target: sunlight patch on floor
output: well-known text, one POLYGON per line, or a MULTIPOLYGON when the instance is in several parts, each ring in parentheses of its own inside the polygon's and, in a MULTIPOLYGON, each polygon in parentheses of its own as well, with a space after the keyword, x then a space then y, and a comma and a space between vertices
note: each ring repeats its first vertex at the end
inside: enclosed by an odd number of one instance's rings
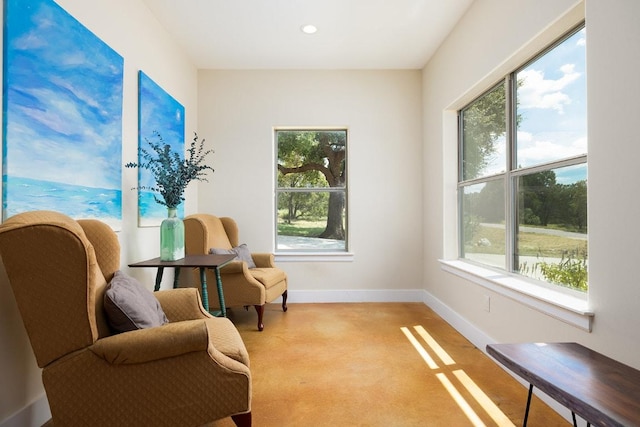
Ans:
POLYGON ((439 373, 435 375, 440 381, 455 401, 472 423, 475 427, 486 426, 471 407, 468 403, 451 382, 444 373, 439 373))
POLYGON ((427 344, 436 354, 442 361, 446 365, 452 365, 456 363, 449 355, 437 342, 423 327, 419 325, 420 326, 414 326, 414 328, 427 344))
POLYGON ((438 366, 435 362, 420 343, 406 327, 402 327, 401 329, 410 342, 418 352, 420 355, 431 369, 438 369, 438 366))
MULTIPOLYGON (((447 375, 452 374, 462 386, 484 410, 499 427, 516 427, 513 423, 467 374, 461 369, 455 369, 451 371, 435 373, 438 379, 471 422, 474 427, 486 426, 481 419, 447 375)), ((427 346, 446 367, 457 364, 451 357, 429 333, 422 326, 418 325, 413 327, 416 333, 424 342, 427 346)), ((439 366, 431 356, 425 347, 409 328, 401 326, 401 330, 416 350, 427 364, 431 370, 441 369, 439 366)))
POLYGON ((498 407, 481 389, 463 370, 455 370, 453 373, 474 398, 483 408, 494 421, 500 426, 515 426, 509 419, 498 407))

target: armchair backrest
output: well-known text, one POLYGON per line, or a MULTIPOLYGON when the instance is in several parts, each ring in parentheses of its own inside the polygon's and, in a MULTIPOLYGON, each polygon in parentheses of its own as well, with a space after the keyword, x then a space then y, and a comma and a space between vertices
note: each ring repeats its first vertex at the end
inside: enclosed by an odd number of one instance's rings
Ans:
POLYGON ((87 238, 91 243, 93 247, 99 267, 107 282, 110 282, 114 275, 120 268, 120 245, 116 233, 112 230, 110 226, 98 220, 92 219, 82 219, 77 221, 82 228, 87 238))
POLYGON ((93 344, 97 339, 111 334, 103 308, 103 297, 107 282, 100 267, 108 271, 109 277, 113 276, 114 259, 120 259, 119 245, 114 232, 106 225, 94 220, 87 220, 80 223, 60 213, 49 211, 34 211, 16 215, 6 220, 0 227, 0 254, 38 364, 42 368, 63 356, 93 344), (108 256, 98 261, 90 235, 102 256, 109 252, 108 256))
POLYGON ((220 218, 210 214, 204 214, 203 213, 190 215, 184 218, 185 232, 185 249, 187 254, 206 254, 212 248, 230 249, 238 245, 238 229, 237 224, 233 219, 226 217, 220 218))

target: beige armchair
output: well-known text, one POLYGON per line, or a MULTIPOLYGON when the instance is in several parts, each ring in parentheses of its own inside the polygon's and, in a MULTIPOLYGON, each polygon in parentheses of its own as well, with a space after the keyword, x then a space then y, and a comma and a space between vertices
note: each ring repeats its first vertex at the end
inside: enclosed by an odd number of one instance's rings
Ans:
POLYGON ((113 334, 106 315, 103 296, 120 263, 120 248, 116 234, 105 224, 96 220, 75 221, 64 215, 47 210, 17 214, 0 226, 0 253, 38 364, 42 369, 42 378, 51 411, 53 426, 199 426, 230 415, 238 426, 251 426, 251 376, 247 351, 237 330, 227 318, 214 318, 204 311, 196 288, 154 292, 169 322, 161 326, 113 334))
MULTIPOLYGON (((250 255, 256 266, 250 269, 247 262, 236 260, 220 269, 225 305, 229 307, 240 306, 246 307, 253 305, 258 313, 258 330, 262 331, 264 327, 263 322, 264 306, 282 295, 282 310, 287 312, 287 276, 285 272, 275 266, 273 253, 251 253, 250 255)), ((230 250, 239 246, 239 235, 237 223, 232 218, 226 217, 219 218, 209 214, 195 214, 188 216, 184 219, 185 231, 185 250, 187 254, 208 254, 212 248, 230 250)), ((220 308, 217 293, 209 292, 209 299, 210 307, 220 308)), ((207 270, 207 283, 217 283, 213 271, 207 270)), ((200 280, 197 274, 194 279, 199 284, 200 280)))

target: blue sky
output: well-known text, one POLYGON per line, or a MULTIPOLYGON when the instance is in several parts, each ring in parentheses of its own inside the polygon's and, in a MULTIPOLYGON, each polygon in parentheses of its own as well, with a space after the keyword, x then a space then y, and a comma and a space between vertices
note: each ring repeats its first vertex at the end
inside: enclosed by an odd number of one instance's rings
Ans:
POLYGON ((518 142, 517 165, 528 166, 587 153, 586 95, 585 31, 581 30, 548 53, 518 73, 518 79, 524 83, 518 90, 518 113, 522 119, 518 132, 518 142))
POLYGON ((57 182, 76 184, 99 188, 121 189, 122 147, 122 94, 123 58, 52 1, 48 0, 6 0, 4 92, 6 118, 5 123, 5 174, 57 182))
MULTIPOLYGON (((527 65, 517 72, 517 78, 522 84, 518 89, 518 111, 521 121, 517 134, 517 166, 527 167, 587 153, 586 92, 586 34, 583 28, 549 52, 527 65)), ((496 145, 498 149, 493 162, 484 170, 488 175, 505 171, 506 147, 503 137, 496 145)), ((568 170, 558 171, 558 182, 569 183, 586 178, 586 168, 573 168, 571 175, 568 170)))

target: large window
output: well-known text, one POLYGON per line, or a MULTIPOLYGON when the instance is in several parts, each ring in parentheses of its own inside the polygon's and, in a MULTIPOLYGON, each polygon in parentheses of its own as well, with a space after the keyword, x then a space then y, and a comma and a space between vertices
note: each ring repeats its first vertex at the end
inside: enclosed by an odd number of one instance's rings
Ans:
POLYGON ((346 174, 347 132, 344 128, 330 130, 276 130, 275 137, 277 150, 276 220, 276 249, 281 251, 312 252, 345 252, 347 248, 347 178, 346 174))
POLYGON ((587 153, 585 31, 583 26, 573 31, 530 62, 507 76, 499 83, 459 112, 460 139, 459 162, 459 228, 461 258, 522 275, 532 279, 581 291, 587 291, 587 153))

